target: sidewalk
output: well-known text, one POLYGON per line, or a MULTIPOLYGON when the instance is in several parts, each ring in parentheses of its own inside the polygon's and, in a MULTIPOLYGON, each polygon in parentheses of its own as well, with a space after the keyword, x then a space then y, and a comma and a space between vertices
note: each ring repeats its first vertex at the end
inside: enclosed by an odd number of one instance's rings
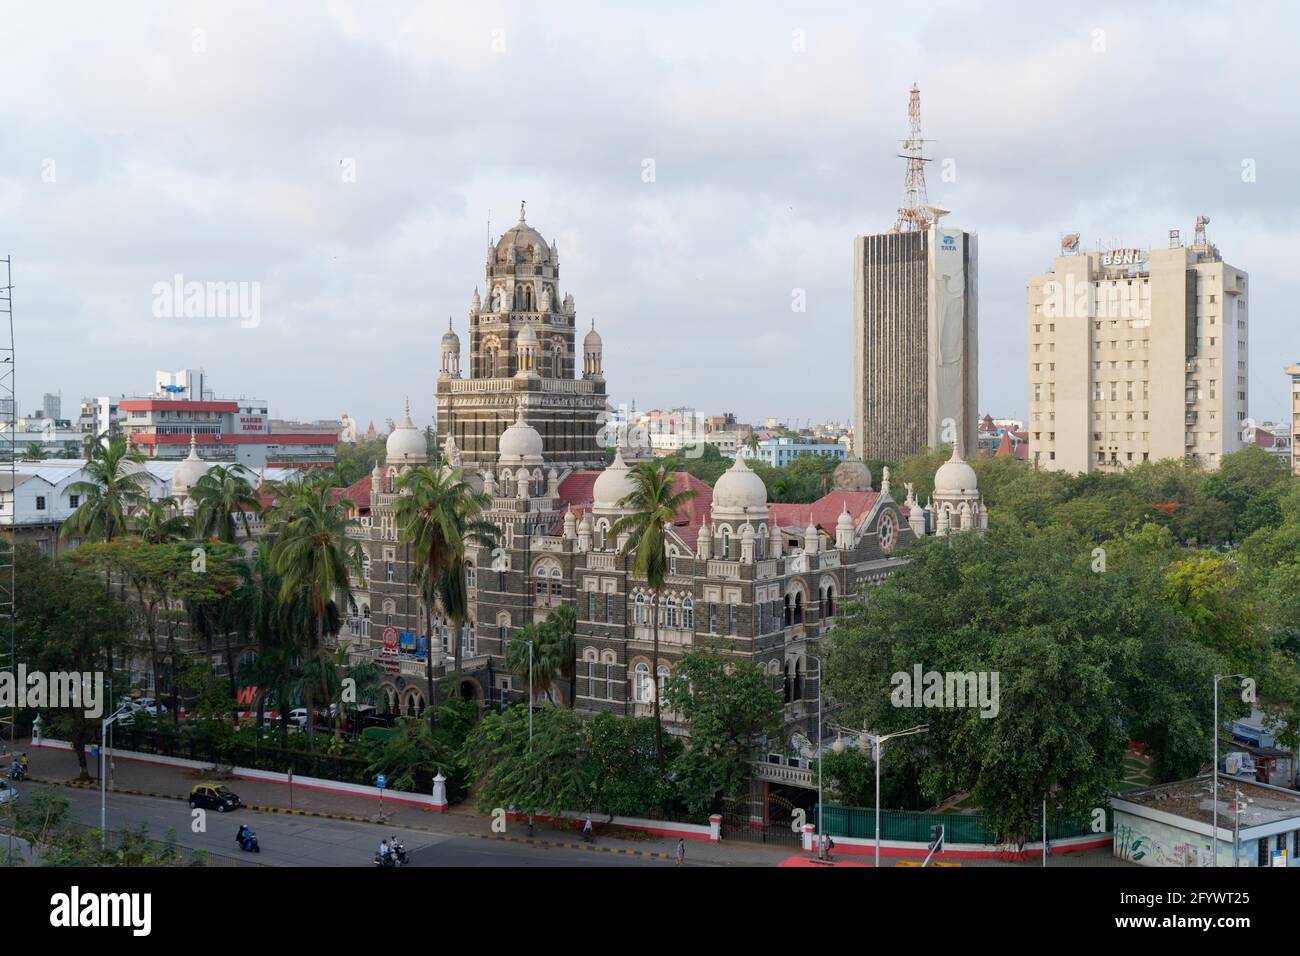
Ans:
MULTIPOLYGON (((427 830, 434 833, 515 842, 529 842, 523 821, 511 821, 505 834, 492 833, 490 818, 475 813, 465 802, 444 813, 403 804, 383 802, 381 819, 380 800, 259 780, 237 779, 226 782, 249 808, 258 812, 288 813, 427 830)), ((546 847, 557 846, 644 857, 669 862, 675 857, 677 839, 632 831, 602 832, 599 815, 592 818, 597 822, 595 845, 583 844, 576 825, 557 829, 541 821, 535 823, 533 844, 546 847)), ((111 791, 185 801, 194 784, 210 778, 201 771, 119 758, 114 761, 111 791)), ((793 847, 776 847, 730 841, 723 843, 686 840, 687 864, 754 866, 777 866, 799 850, 793 847)), ((31 747, 20 743, 17 750, 27 750, 30 758, 29 783, 72 783, 80 773, 75 752, 31 747)), ((98 789, 97 768, 88 750, 87 758, 92 778, 89 787, 98 789)))

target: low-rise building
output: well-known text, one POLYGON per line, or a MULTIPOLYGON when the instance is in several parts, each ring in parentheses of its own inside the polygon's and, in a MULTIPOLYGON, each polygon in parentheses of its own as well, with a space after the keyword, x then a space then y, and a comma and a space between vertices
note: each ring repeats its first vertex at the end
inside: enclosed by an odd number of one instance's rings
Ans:
POLYGON ((1147 866, 1296 866, 1297 837, 1300 832, 1300 792, 1220 774, 1218 784, 1216 849, 1214 785, 1211 775, 1122 792, 1109 800, 1114 813, 1114 855, 1122 860, 1147 866))
POLYGON ((799 440, 789 437, 775 437, 757 442, 757 448, 751 448, 747 445, 741 445, 740 455, 747 460, 758 460, 771 467, 783 467, 798 457, 804 455, 815 455, 843 462, 848 456, 846 443, 839 441, 828 442, 808 440, 799 440))

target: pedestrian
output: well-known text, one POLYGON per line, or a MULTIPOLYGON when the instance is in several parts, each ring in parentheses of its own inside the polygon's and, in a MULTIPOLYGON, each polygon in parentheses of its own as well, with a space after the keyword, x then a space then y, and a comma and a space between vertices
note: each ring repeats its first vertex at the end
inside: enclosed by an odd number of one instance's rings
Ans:
POLYGON ((679 838, 676 849, 675 865, 679 866, 683 864, 685 855, 685 845, 684 838, 679 838))
POLYGON ((585 819, 582 830, 584 841, 588 843, 592 843, 593 827, 592 821, 589 815, 585 819))

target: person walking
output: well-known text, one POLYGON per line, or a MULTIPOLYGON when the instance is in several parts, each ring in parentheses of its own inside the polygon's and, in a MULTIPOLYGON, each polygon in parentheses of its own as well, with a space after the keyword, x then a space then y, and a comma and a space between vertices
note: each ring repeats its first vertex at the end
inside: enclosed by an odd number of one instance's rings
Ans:
POLYGON ((585 819, 582 829, 583 838, 586 843, 593 843, 593 825, 589 814, 585 819))
POLYGON ((679 866, 683 864, 685 855, 685 845, 684 838, 679 838, 676 849, 675 861, 675 865, 679 866))

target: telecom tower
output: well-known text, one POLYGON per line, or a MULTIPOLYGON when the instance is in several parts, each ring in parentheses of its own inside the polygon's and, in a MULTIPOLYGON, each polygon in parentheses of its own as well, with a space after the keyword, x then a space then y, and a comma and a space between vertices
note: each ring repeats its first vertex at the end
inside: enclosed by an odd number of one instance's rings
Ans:
POLYGON ((897 155, 907 160, 904 193, 904 205, 898 210, 899 216, 894 228, 895 232, 918 232, 924 230, 934 217, 929 205, 926 188, 924 164, 931 160, 922 155, 924 140, 921 135, 920 116, 920 89, 915 83, 910 91, 908 111, 909 119, 909 137, 900 144, 904 152, 897 155))

